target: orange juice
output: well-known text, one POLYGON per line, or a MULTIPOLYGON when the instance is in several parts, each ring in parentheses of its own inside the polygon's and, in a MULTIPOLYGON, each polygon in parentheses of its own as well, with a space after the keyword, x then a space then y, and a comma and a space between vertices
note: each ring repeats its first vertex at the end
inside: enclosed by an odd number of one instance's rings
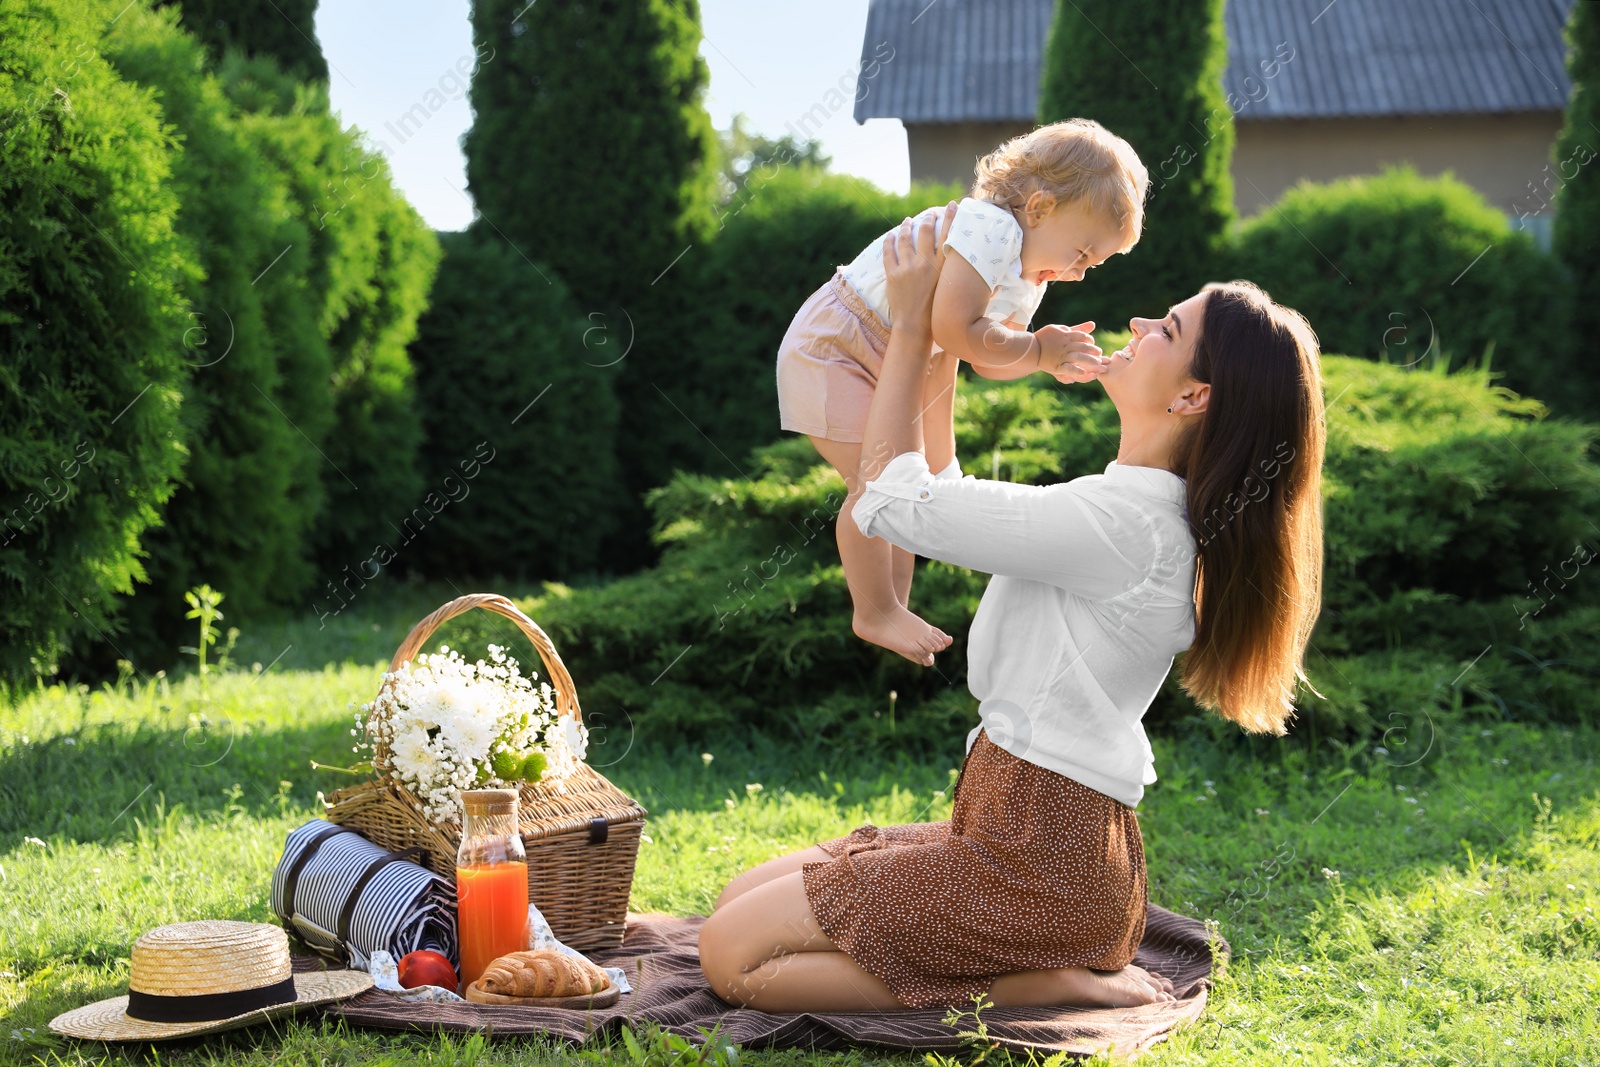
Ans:
POLYGON ((501 956, 528 948, 528 871, 525 862, 502 862, 457 868, 458 910, 458 934, 461 964, 460 979, 463 987, 477 979, 493 960, 501 956))

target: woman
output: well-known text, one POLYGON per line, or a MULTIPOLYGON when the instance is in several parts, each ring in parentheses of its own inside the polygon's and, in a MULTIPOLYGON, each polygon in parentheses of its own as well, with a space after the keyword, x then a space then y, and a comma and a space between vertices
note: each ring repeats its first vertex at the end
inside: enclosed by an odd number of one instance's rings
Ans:
POLYGON ((1122 421, 1119 451, 1102 473, 1047 487, 930 474, 920 422, 926 377, 954 385, 955 365, 932 356, 928 323, 940 257, 931 222, 913 229, 909 222, 884 241, 894 330, 868 417, 854 518, 861 530, 912 552, 993 574, 972 625, 968 683, 983 720, 969 735, 949 822, 858 829, 746 871, 725 889, 699 938, 703 971, 720 998, 764 1011, 864 1011, 966 1004, 983 992, 998 1006, 1126 1006, 1172 999, 1171 982, 1130 964, 1143 936, 1148 894, 1136 806, 1155 775, 1141 719, 1180 651, 1182 687, 1199 702, 1251 731, 1283 734, 1320 601, 1322 530, 1320 478, 1325 433, 1317 343, 1305 320, 1248 284, 1210 285, 1157 319, 1134 318, 1129 345, 1079 376, 1099 378, 1122 421))

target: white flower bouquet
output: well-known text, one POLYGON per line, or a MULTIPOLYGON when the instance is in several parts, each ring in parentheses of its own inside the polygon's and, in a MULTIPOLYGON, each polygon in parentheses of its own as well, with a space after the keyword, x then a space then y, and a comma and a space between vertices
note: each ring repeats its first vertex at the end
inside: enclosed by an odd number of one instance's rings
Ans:
POLYGON ((442 645, 436 654, 423 653, 385 675, 377 699, 362 706, 352 734, 366 739, 356 745, 374 752, 373 767, 407 787, 436 825, 460 819, 460 791, 475 788, 517 787, 522 781, 559 780, 577 772, 586 753, 588 730, 580 721, 557 710, 552 688, 535 673, 525 676, 501 646, 490 644, 488 661, 467 662, 458 652, 442 645))

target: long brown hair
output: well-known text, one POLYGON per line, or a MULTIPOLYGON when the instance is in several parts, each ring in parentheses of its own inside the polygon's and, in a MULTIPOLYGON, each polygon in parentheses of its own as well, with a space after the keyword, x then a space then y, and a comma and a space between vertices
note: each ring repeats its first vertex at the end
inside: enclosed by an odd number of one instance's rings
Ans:
POLYGON ((1275 303, 1255 284, 1239 281, 1206 285, 1207 298, 1190 371, 1192 379, 1211 384, 1204 414, 1187 421, 1174 444, 1173 471, 1186 479, 1188 521, 1196 541, 1196 635, 1181 668, 1181 686, 1197 702, 1250 731, 1284 734, 1298 683, 1311 687, 1304 670, 1304 654, 1321 607, 1323 540, 1321 473, 1325 444, 1324 403, 1317 337, 1301 314, 1275 303))

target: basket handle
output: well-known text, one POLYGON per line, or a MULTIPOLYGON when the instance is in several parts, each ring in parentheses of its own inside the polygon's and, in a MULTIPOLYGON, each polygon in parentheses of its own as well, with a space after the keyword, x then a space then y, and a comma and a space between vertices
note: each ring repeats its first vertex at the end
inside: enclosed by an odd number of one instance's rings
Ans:
POLYGON ((577 723, 583 720, 573 680, 546 633, 510 600, 501 594, 475 593, 461 596, 443 605, 415 624, 393 657, 389 670, 396 671, 406 662, 411 661, 441 624, 476 607, 512 620, 530 641, 542 661, 555 692, 558 712, 571 715, 577 723))

